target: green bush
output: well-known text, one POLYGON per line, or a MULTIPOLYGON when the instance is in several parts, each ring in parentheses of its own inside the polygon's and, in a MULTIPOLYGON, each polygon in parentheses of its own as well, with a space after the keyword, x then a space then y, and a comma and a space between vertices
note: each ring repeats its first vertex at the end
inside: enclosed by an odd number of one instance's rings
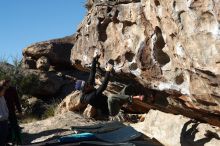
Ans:
MULTIPOLYGON (((15 59, 13 61, 13 67, 10 67, 0 68, 0 80, 6 79, 10 79, 13 86, 17 87, 19 95, 21 96, 25 94, 31 94, 33 92, 34 88, 38 86, 39 85, 39 81, 38 76, 33 74, 25 75, 22 72, 21 64, 21 60, 15 59)), ((1 62, 4 64, 8 64, 7 63, 6 61, 0 61, 1 62)))
POLYGON ((55 105, 51 105, 47 108, 49 109, 45 109, 47 110, 43 113, 42 118, 43 119, 50 118, 48 117, 53 117, 55 113, 55 110, 57 106, 55 105))
POLYGON ((34 88, 38 86, 39 84, 39 80, 37 75, 30 74, 30 75, 25 76, 21 76, 13 81, 16 82, 13 84, 17 85, 19 94, 22 95, 26 94, 27 95, 31 94, 32 93, 33 93, 34 88))
POLYGON ((38 76, 33 74, 29 74, 25 75, 24 71, 21 67, 21 60, 15 59, 13 61, 13 66, 7 63, 7 61, 3 60, 0 59, 1 66, 0 67, 0 80, 6 79, 10 79, 11 80, 11 84, 16 87, 19 95, 22 106, 24 109, 25 114, 23 118, 22 117, 22 122, 28 122, 36 120, 43 119, 53 116, 54 116, 54 112, 58 104, 58 100, 56 102, 54 98, 53 101, 50 101, 49 105, 45 103, 42 101, 44 103, 36 104, 35 107, 31 107, 28 102, 28 99, 22 98, 21 99, 22 95, 27 95, 28 97, 32 97, 32 92, 33 94, 35 89, 39 87, 39 78, 38 76), (35 114, 34 112, 35 108, 36 110, 35 114))
POLYGON ((62 102, 58 99, 52 98, 52 101, 51 99, 50 103, 48 107, 42 116, 42 119, 45 119, 49 117, 53 117, 55 115, 55 111, 59 104, 60 103, 62 102))

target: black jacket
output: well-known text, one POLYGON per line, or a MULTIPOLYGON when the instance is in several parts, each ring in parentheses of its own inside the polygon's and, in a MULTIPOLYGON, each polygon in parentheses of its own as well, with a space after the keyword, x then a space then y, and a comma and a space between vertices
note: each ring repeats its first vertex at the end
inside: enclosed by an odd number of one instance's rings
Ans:
POLYGON ((9 112, 9 116, 11 114, 15 114, 16 112, 16 108, 19 113, 23 112, 22 111, 21 106, 17 92, 16 88, 14 87, 9 87, 5 92, 4 96, 6 101, 9 112))
MULTIPOLYGON (((109 115, 108 106, 108 102, 107 104, 108 97, 103 94, 103 92, 107 87, 109 80, 110 72, 106 72, 104 81, 102 83, 98 89, 95 89, 88 93, 82 93, 82 95, 80 99, 81 103, 86 103, 91 105, 96 108, 101 110, 103 114, 109 115)), ((96 58, 94 58, 92 64, 92 69, 91 69, 89 78, 87 82, 94 85, 95 79, 96 65, 97 61, 96 58)))

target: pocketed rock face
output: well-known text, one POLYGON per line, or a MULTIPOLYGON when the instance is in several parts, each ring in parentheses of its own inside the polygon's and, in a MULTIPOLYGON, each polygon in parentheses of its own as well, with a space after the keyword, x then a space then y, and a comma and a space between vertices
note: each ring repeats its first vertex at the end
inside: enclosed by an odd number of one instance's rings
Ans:
POLYGON ((90 0, 88 4, 88 14, 80 25, 76 34, 76 41, 71 53, 71 60, 73 65, 80 67, 87 65, 91 62, 94 51, 98 50, 102 55, 100 59, 102 65, 111 60, 114 64, 115 71, 119 74, 133 74, 136 80, 146 87, 169 92, 170 93, 180 93, 186 95, 188 99, 177 99, 182 102, 176 104, 176 107, 183 102, 185 103, 183 107, 210 113, 220 114, 220 45, 220 2, 217 0, 152 0, 122 0, 112 1, 108 0, 102 1, 90 0))

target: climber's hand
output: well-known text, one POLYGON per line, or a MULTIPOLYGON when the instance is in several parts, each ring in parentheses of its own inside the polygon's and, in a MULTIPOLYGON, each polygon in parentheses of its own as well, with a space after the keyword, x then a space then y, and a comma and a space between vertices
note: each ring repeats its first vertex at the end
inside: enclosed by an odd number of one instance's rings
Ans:
POLYGON ((95 61, 98 61, 101 55, 99 52, 100 51, 95 50, 94 53, 93 57, 97 60, 95 61))
POLYGON ((106 71, 108 72, 112 71, 113 67, 111 64, 107 63, 106 67, 105 68, 106 71))

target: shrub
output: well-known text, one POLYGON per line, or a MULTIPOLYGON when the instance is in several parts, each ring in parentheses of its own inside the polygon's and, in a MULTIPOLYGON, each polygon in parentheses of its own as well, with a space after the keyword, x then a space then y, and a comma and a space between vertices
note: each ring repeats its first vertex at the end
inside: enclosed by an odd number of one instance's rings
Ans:
POLYGON ((31 74, 30 75, 22 76, 19 77, 19 78, 12 80, 16 83, 13 84, 17 85, 18 91, 20 95, 21 96, 25 94, 28 95, 32 93, 33 93, 34 88, 38 86, 39 84, 39 80, 37 75, 31 74))
MULTIPOLYGON (((11 80, 11 84, 16 87, 19 95, 22 106, 24 108, 25 114, 23 118, 22 117, 22 122, 28 122, 36 120, 43 119, 53 116, 54 116, 54 112, 59 102, 54 100, 47 104, 44 101, 40 100, 33 106, 29 105, 28 100, 28 98, 20 98, 24 95, 30 95, 35 92, 34 91, 39 85, 40 84, 38 75, 33 74, 29 74, 25 75, 24 71, 21 67, 21 60, 14 58, 13 63, 13 65, 9 64, 8 64, 6 60, 1 60, 0 58, 0 80, 6 79, 10 79, 11 80)), ((28 96, 26 97, 30 97, 32 96, 28 96)))
POLYGON ((49 117, 53 117, 55 112, 55 110, 57 106, 55 105, 51 105, 47 108, 49 109, 45 109, 47 110, 43 113, 42 118, 43 119, 45 119, 49 117))
POLYGON ((16 87, 17 87, 18 92, 20 96, 24 95, 25 94, 30 94, 34 90, 33 88, 39 85, 39 81, 38 76, 33 74, 25 75, 22 72, 21 64, 21 60, 14 58, 13 61, 13 65, 8 64, 7 61, 3 60, 4 61, 0 61, 2 65, 1 64, 0 71, 0 80, 7 79, 8 77, 11 81, 11 84, 16 87))

